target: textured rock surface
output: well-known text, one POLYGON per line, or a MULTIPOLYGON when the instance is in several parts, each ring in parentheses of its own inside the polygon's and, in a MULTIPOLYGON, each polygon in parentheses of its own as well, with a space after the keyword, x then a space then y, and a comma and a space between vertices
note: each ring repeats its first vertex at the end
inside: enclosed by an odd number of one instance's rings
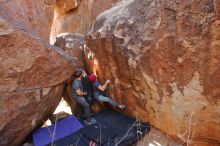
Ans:
POLYGON ((79 6, 80 2, 80 0, 56 0, 55 12, 56 11, 58 12, 56 13, 64 14, 69 12, 75 9, 79 6))
POLYGON ((57 36, 56 37, 54 44, 56 46, 61 48, 65 53, 66 54, 70 55, 70 56, 74 57, 75 61, 77 61, 78 68, 79 67, 84 68, 84 63, 85 61, 83 55, 83 50, 85 42, 84 39, 84 35, 73 33, 62 33, 57 36))
POLYGON ((96 17, 97 16, 102 12, 112 7, 116 2, 121 1, 119 0, 71 0, 73 1, 67 0, 69 1, 63 0, 58 0, 56 4, 55 15, 55 16, 51 33, 51 38, 61 33, 68 32, 75 32, 83 34, 87 33, 90 28, 91 24, 95 21, 96 17))
POLYGON ((41 0, 37 1, 15 0, 9 1, 0 1, 0 82, 0 146, 8 146, 19 145, 26 136, 38 125, 51 114, 58 104, 60 100, 63 91, 64 81, 68 79, 72 74, 76 66, 75 61, 71 56, 67 55, 59 48, 49 45, 50 22, 49 18, 53 17, 44 6, 48 6, 53 5, 53 1, 47 1, 41 0))
POLYGON ((145 121, 148 121, 158 128, 171 135, 180 138, 186 142, 195 141, 203 143, 207 142, 209 146, 211 143, 220 144, 220 133, 220 58, 220 2, 212 0, 200 1, 193 1, 183 0, 179 1, 173 0, 157 0, 127 0, 120 5, 113 8, 100 15, 95 23, 91 32, 86 40, 89 48, 87 51, 88 62, 93 71, 91 60, 98 60, 97 70, 99 78, 103 81, 108 78, 112 80, 112 95, 118 101, 128 105, 127 113, 136 116, 145 121))
MULTIPOLYGON (((47 18, 48 24, 46 23, 44 23, 46 27, 49 23, 49 28, 53 27, 52 26, 53 21, 54 17, 54 10, 56 2, 56 0, 44 0, 43 3, 44 4, 39 6, 41 7, 37 8, 42 10, 41 13, 44 12, 45 12, 47 18), (43 7, 43 11, 42 9, 43 7)), ((50 32, 50 29, 47 28, 47 32, 49 30, 50 32)), ((38 13, 40 13, 39 11, 38 13)))

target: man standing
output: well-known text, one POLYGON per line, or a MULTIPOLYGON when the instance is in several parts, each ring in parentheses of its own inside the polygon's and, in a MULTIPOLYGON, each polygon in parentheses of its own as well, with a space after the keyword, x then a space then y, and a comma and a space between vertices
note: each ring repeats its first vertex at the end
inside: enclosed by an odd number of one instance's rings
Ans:
POLYGON ((84 111, 86 115, 86 124, 90 125, 91 124, 96 123, 96 121, 93 117, 92 119, 90 113, 90 109, 89 105, 85 99, 84 96, 88 95, 87 94, 86 92, 83 92, 82 82, 82 78, 86 76, 87 75, 85 71, 81 69, 77 69, 74 73, 74 76, 75 78, 72 84, 72 92, 73 90, 72 94, 73 94, 72 96, 76 102, 82 106, 84 111))
POLYGON ((105 91, 105 90, 110 82, 110 80, 107 80, 104 85, 101 85, 101 84, 97 79, 96 75, 92 74, 89 76, 89 80, 92 84, 94 96, 95 99, 100 102, 106 102, 110 104, 111 106, 120 108, 121 109, 125 109, 126 107, 126 105, 120 104, 117 103, 110 98, 102 95, 101 92, 101 91, 105 91))

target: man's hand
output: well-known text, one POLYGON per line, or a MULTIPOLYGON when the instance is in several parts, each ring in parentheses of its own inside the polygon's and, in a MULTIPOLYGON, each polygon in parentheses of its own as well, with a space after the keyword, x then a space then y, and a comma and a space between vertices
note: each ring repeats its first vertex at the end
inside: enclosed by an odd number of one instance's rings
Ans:
POLYGON ((77 95, 80 96, 86 96, 87 94, 87 92, 83 92, 79 89, 77 90, 76 91, 77 95))
POLYGON ((82 71, 82 76, 85 77, 87 76, 87 74, 83 69, 82 71))
POLYGON ((106 88, 110 82, 110 80, 106 80, 105 84, 104 85, 100 85, 98 88, 99 90, 104 91, 105 91, 106 88))

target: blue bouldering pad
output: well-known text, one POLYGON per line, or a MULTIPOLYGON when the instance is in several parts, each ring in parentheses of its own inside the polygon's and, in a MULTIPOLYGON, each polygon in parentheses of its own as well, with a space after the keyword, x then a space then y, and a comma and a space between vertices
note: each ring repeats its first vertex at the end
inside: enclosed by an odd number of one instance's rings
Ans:
POLYGON ((83 127, 76 117, 72 115, 72 116, 67 117, 61 120, 50 126, 45 128, 41 128, 34 131, 32 135, 34 144, 36 146, 44 146, 55 141, 65 137, 71 134, 72 134, 77 131, 83 127), (53 135, 54 132, 54 137, 53 135))

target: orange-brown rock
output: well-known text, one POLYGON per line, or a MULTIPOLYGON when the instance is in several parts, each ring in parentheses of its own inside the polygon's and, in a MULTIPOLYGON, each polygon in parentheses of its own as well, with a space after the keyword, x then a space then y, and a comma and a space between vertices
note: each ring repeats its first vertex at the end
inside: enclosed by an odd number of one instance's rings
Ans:
POLYGON ((15 0, 8 1, 0 1, 0 82, 0 146, 10 146, 19 145, 32 130, 46 119, 54 110, 58 104, 61 98, 65 81, 71 76, 76 66, 76 62, 73 57, 67 55, 60 48, 49 45, 50 23, 48 17, 52 17, 44 6, 49 4, 53 5, 52 1, 48 1, 41 0, 37 1, 15 0))
POLYGON ((43 10, 45 10, 41 12, 44 12, 45 11, 46 16, 49 26, 48 30, 51 30, 49 28, 53 27, 52 26, 54 15, 54 10, 56 2, 56 0, 45 0, 43 6, 43 10))
POLYGON ((195 141, 203 143, 207 142, 209 146, 211 143, 220 144, 220 134, 220 50, 220 2, 212 0, 200 1, 193 1, 183 0, 179 1, 171 0, 167 1, 145 0, 127 0, 100 15, 94 25, 89 35, 86 40, 88 45, 87 54, 87 61, 90 65, 92 71, 93 67, 91 61, 98 60, 97 71, 100 80, 111 79, 113 88, 111 94, 117 101, 129 105, 125 113, 138 117, 144 121, 148 121, 158 128, 171 135, 179 138, 186 142, 191 142, 195 141))
POLYGON ((55 37, 55 40, 54 45, 61 48, 65 53, 66 54, 70 55, 70 56, 74 57, 75 61, 77 61, 77 66, 83 68, 84 68, 84 59, 83 55, 84 51, 83 50, 85 42, 84 39, 84 35, 79 34, 75 33, 62 33, 55 37))
POLYGON ((56 0, 56 4, 55 9, 56 13, 64 14, 69 12, 75 9, 79 6, 80 2, 80 0, 56 0))
POLYGON ((56 2, 55 13, 55 17, 53 23, 53 25, 51 31, 51 39, 53 39, 53 38, 61 33, 68 32, 75 32, 83 34, 86 34, 89 30, 91 26, 91 24, 95 21, 96 17, 97 16, 102 12, 110 8, 115 5, 116 2, 121 1, 119 0, 71 0, 73 1, 67 0, 59 0, 56 2))

